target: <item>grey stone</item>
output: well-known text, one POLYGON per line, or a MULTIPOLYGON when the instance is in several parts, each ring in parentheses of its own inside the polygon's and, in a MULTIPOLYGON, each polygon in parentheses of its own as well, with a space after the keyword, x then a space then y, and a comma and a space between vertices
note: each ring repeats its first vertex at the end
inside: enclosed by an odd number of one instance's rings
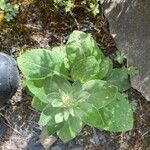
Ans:
POLYGON ((144 97, 148 100, 150 100, 150 0, 101 0, 102 5, 102 9, 104 10, 105 15, 108 19, 109 23, 110 31, 116 43, 117 48, 121 50, 126 50, 128 55, 128 66, 134 66, 138 67, 139 71, 139 74, 135 76, 131 79, 132 87, 136 89, 143 94, 144 97))
POLYGON ((17 65, 14 59, 10 56, 4 53, 0 52, 0 103, 5 103, 14 95, 17 90, 19 83, 19 73, 17 67, 17 65))

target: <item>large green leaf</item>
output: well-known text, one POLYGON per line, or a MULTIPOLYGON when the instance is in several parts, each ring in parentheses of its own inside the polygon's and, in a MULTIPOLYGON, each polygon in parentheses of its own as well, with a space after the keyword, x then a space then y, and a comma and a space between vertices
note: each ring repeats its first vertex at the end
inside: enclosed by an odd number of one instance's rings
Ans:
POLYGON ((105 81, 99 80, 91 80, 89 81, 84 84, 83 85, 83 90, 88 92, 90 95, 90 96, 87 101, 92 104, 97 108, 99 109, 100 108, 105 106, 114 100, 118 91, 117 87, 110 84, 105 81))
POLYGON ((129 79, 128 71, 127 68, 114 68, 116 69, 112 69, 111 73, 105 78, 105 80, 114 85, 118 87, 119 91, 122 92, 128 90, 131 86, 129 79))
POLYGON ((35 79, 44 78, 48 76, 52 76, 54 74, 62 74, 64 73, 66 69, 64 66, 64 57, 66 56, 62 55, 63 51, 60 51, 64 49, 56 49, 53 51, 42 49, 34 49, 36 50, 32 50, 28 51, 20 56, 19 56, 17 60, 19 67, 23 74, 26 78, 31 80, 35 79), (63 72, 60 71, 64 70, 63 71, 63 72))
POLYGON ((101 63, 100 63, 98 77, 99 79, 103 79, 108 73, 109 75, 109 71, 110 73, 113 67, 112 61, 108 58, 104 58, 106 59, 103 59, 101 63))
POLYGON ((26 80, 26 85, 31 93, 35 95, 33 96, 35 96, 42 101, 42 102, 47 103, 47 96, 45 92, 44 87, 45 80, 41 79, 43 80, 26 80))
POLYGON ((57 132, 57 134, 59 137, 63 142, 67 142, 72 139, 76 137, 79 132, 81 131, 82 127, 82 121, 80 117, 76 116, 74 117, 70 116, 68 121, 65 122, 63 127, 57 132))
POLYGON ((93 127, 98 127, 96 128, 100 127, 103 128, 101 127, 106 127, 107 126, 106 121, 107 121, 103 115, 104 114, 101 114, 97 108, 93 106, 94 107, 91 107, 89 112, 85 113, 82 117, 83 121, 87 124, 93 127))
POLYGON ((72 85, 72 93, 74 97, 78 97, 78 96, 80 93, 82 89, 82 85, 80 81, 75 81, 72 85))
POLYGON ((76 113, 80 115, 81 116, 86 116, 88 112, 89 113, 93 112, 94 109, 95 111, 95 106, 94 105, 89 103, 85 101, 79 101, 78 106, 77 104, 77 109, 75 109, 76 113))
MULTIPOLYGON (((69 71, 70 67, 68 58, 67 57, 66 50, 66 46, 58 46, 60 47, 56 47, 52 48, 52 50, 51 54, 53 58, 53 60, 55 60, 59 59, 61 65, 60 69, 60 73, 63 75, 69 76, 67 75, 69 75, 69 71)), ((59 68, 58 69, 59 71, 59 68)))
MULTIPOLYGON (((100 108, 100 113, 102 113, 105 119, 106 121, 107 119, 107 126, 102 129, 114 132, 124 132, 132 129, 133 127, 133 113, 132 106, 125 97, 118 93, 118 95, 115 101, 114 101, 105 107, 101 109, 100 108)), ((101 129, 101 126, 100 127, 101 129)))
POLYGON ((67 94, 71 93, 72 88, 71 85, 68 80, 65 79, 56 75, 48 77, 47 78, 43 80, 44 79, 36 80, 27 80, 26 83, 27 86, 32 93, 43 102, 48 103, 50 100, 51 99, 49 94, 53 92, 64 91, 64 93, 69 93, 67 94))
POLYGON ((89 125, 100 129, 114 132, 124 132, 132 129, 133 127, 133 115, 132 106, 122 95, 118 93, 117 98, 106 106, 98 110, 92 110, 94 111, 88 114, 84 117, 84 121, 89 125))
POLYGON ((94 56, 90 56, 85 58, 84 58, 74 64, 71 70, 71 75, 73 79, 73 80, 77 81, 75 80, 80 80, 81 82, 85 82, 87 81, 95 78, 99 71, 99 64, 97 60, 96 60, 94 56))
POLYGON ((41 112, 42 110, 43 112, 43 110, 47 105, 48 104, 41 101, 41 100, 34 96, 32 100, 31 106, 35 109, 41 112))
POLYGON ((71 65, 77 61, 89 56, 95 56, 97 60, 99 60, 100 63, 102 57, 104 57, 102 53, 98 47, 97 44, 90 34, 87 34, 81 31, 73 31, 72 35, 71 33, 67 42, 66 48, 67 56, 71 64, 71 65))

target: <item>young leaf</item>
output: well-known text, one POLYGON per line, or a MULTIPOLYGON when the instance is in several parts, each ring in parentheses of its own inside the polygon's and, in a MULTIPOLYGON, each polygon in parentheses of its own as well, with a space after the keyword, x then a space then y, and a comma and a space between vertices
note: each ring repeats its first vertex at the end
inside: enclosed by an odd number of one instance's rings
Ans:
POLYGON ((97 45, 97 44, 93 38, 92 38, 90 34, 87 34, 81 31, 73 31, 72 35, 71 33, 67 42, 66 49, 67 56, 71 64, 71 65, 77 61, 87 57, 90 56, 95 56, 98 61, 102 61, 101 60, 104 56, 97 45))
POLYGON ((63 108, 59 107, 52 107, 51 105, 47 105, 42 112, 39 120, 39 124, 42 126, 51 125, 50 122, 53 124, 60 123, 61 121, 62 123, 64 119, 63 118, 63 108), (54 120, 54 122, 52 123, 51 119, 52 120, 54 120))
POLYGON ((59 137, 63 142, 67 142, 71 140, 76 137, 79 132, 81 131, 82 127, 82 122, 81 118, 76 116, 77 117, 73 117, 71 116, 68 121, 65 122, 63 127, 57 132, 57 134, 59 137))
POLYGON ((123 62, 127 57, 124 51, 117 51, 116 54, 116 61, 120 64, 124 63, 123 62))
POLYGON ((60 77, 56 75, 52 76, 54 77, 50 77, 45 80, 44 89, 44 90, 46 93, 47 94, 51 93, 52 92, 64 91, 64 93, 70 93, 72 89, 70 88, 72 88, 70 82, 64 78, 62 77, 60 77))
POLYGON ((130 66, 132 67, 127 68, 128 75, 133 76, 139 73, 139 71, 137 67, 136 67, 130 66))
POLYGON ((71 12, 72 10, 75 6, 74 1, 70 0, 67 0, 65 3, 65 11, 67 12, 71 12))
POLYGON ((47 129, 48 135, 51 135, 57 132, 64 124, 64 122, 60 122, 62 123, 52 124, 47 126, 47 129))
POLYGON ((75 81, 72 85, 72 92, 75 98, 76 97, 77 97, 80 93, 82 89, 82 85, 80 81, 75 81))
POLYGON ((96 1, 95 3, 90 3, 90 7, 92 12, 95 18, 95 16, 100 12, 99 8, 100 10, 99 5, 96 1))
POLYGON ((52 106, 53 107, 63 107, 63 103, 61 98, 61 94, 58 92, 53 92, 49 94, 48 93, 47 98, 49 102, 52 106))
POLYGON ((112 69, 111 73, 105 78, 105 80, 114 85, 118 87, 119 91, 122 92, 128 90, 131 86, 129 80, 129 78, 127 68, 114 68, 116 69, 112 69))
POLYGON ((78 80, 82 82, 85 82, 91 79, 94 79, 98 73, 99 69, 99 64, 97 60, 96 60, 94 56, 91 56, 84 58, 74 64, 71 70, 71 75, 74 81, 75 79, 75 81, 78 80))
POLYGON ((83 90, 88 92, 90 95, 90 96, 87 101, 92 104, 97 108, 98 108, 98 109, 103 107, 107 105, 114 100, 118 91, 117 87, 110 84, 104 81, 100 80, 91 80, 89 81, 84 84, 83 85, 83 90))

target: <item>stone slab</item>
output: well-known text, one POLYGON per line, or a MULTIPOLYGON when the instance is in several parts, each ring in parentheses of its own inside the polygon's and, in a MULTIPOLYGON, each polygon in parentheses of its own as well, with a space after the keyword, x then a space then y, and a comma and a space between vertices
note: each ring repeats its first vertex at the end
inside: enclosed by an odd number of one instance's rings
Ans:
POLYGON ((104 10, 105 15, 108 19, 109 23, 110 31, 116 43, 117 48, 121 50, 126 50, 128 55, 128 66, 134 66, 138 67, 140 73, 131 79, 132 85, 132 87, 136 89, 143 94, 144 97, 148 100, 150 100, 150 0, 101 0, 102 6, 103 12, 104 10))

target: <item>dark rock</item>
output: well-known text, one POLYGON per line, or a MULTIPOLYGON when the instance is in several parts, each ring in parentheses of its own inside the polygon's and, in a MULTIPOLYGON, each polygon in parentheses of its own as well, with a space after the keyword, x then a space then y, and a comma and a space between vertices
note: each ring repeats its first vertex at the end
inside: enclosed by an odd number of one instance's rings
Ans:
POLYGON ((19 74, 15 60, 10 56, 6 54, 2 53, 0 53, 0 103, 4 103, 8 101, 15 93, 18 87, 19 81, 19 74))
POLYGON ((39 138, 36 136, 34 137, 32 137, 29 141, 27 145, 27 149, 30 150, 45 150, 41 143, 38 142, 39 138))
POLYGON ((103 9, 105 14, 108 19, 109 23, 110 31, 116 43, 116 46, 121 50, 126 50, 128 55, 128 65, 131 66, 136 66, 139 70, 139 74, 135 76, 131 79, 132 83, 132 87, 140 91, 147 100, 150 100, 150 47, 150 0, 101 0, 102 5, 102 9, 103 9))

